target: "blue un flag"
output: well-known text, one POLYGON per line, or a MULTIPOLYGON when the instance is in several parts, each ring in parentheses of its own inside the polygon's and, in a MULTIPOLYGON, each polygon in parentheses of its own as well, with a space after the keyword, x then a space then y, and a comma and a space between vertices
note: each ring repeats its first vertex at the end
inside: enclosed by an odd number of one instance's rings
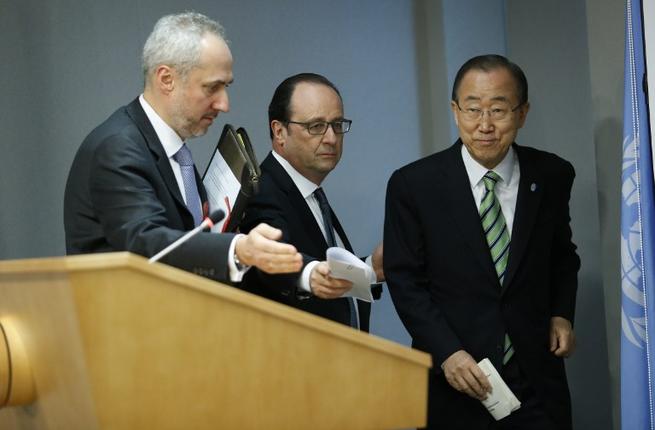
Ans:
POLYGON ((655 429, 654 408, 654 339, 653 324, 655 320, 655 252, 655 230, 653 196, 653 168, 645 83, 645 67, 641 0, 627 0, 626 17, 625 78, 621 224, 621 277, 622 299, 621 372, 621 394, 622 428, 628 430, 655 429))

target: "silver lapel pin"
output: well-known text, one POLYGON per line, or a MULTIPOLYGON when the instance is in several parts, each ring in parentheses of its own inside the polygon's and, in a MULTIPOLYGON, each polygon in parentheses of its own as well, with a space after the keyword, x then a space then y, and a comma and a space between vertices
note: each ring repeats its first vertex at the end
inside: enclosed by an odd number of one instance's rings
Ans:
POLYGON ((531 192, 535 192, 537 188, 537 187, 536 183, 532 183, 530 187, 531 192))

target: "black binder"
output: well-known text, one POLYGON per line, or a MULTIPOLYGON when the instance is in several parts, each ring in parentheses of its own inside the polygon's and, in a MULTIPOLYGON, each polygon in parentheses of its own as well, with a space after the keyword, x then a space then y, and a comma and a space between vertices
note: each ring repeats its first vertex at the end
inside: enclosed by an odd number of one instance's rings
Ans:
MULTIPOLYGON (((227 164, 232 173, 240 183, 240 188, 235 200, 231 202, 226 211, 227 216, 221 231, 226 232, 233 232, 237 231, 249 199, 253 195, 258 192, 258 187, 261 171, 249 138, 244 128, 239 128, 235 131, 232 125, 226 123, 212 156, 203 175, 203 182, 210 198, 211 204, 211 196, 217 192, 211 189, 212 185, 206 180, 207 174, 214 164, 219 161, 216 157, 221 157, 227 164)), ((212 206, 211 210, 218 209, 212 206)))

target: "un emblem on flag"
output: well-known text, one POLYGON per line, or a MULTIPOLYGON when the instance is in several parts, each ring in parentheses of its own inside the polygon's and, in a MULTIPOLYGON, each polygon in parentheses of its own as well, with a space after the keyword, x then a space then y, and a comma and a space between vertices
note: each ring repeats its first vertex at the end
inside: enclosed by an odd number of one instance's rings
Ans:
POLYGON ((640 215, 640 203, 639 172, 637 168, 637 142, 632 136, 626 136, 623 143, 622 207, 621 234, 621 285, 623 298, 622 303, 622 329, 624 337, 637 347, 643 348, 646 340, 643 280, 642 237, 642 227, 640 215))

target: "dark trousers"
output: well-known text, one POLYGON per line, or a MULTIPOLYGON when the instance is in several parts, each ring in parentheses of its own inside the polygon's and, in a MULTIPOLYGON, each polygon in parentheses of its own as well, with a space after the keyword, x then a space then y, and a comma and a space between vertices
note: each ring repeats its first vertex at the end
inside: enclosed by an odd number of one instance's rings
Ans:
POLYGON ((517 360, 513 358, 501 369, 501 375, 505 382, 521 403, 521 407, 508 416, 501 420, 492 422, 489 427, 489 430, 559 430, 558 426, 552 421, 521 370, 517 360))

